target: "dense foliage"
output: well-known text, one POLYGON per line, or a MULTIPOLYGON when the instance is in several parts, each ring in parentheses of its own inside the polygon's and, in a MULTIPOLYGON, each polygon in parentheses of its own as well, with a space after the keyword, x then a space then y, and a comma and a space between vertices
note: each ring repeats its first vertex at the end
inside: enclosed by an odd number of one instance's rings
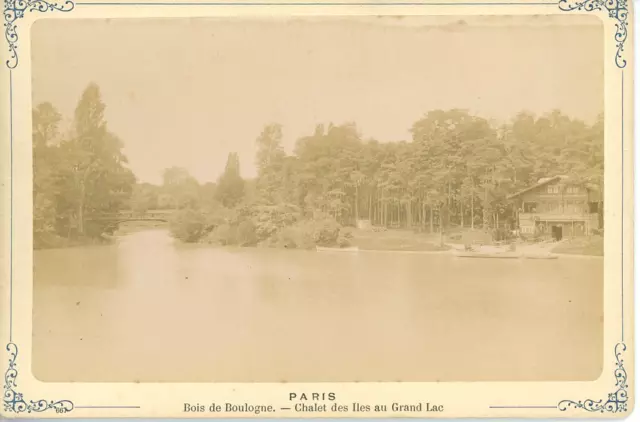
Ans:
POLYGON ((94 83, 86 88, 75 110, 72 129, 68 133, 62 134, 59 127, 62 117, 51 103, 42 103, 33 110, 33 146, 34 174, 33 193, 34 215, 33 227, 35 247, 64 245, 71 239, 94 238, 109 230, 106 223, 97 218, 104 213, 112 213, 127 205, 135 180, 134 175, 127 166, 127 159, 122 153, 122 143, 108 128, 104 118, 105 106, 101 99, 99 88, 94 83))
MULTIPOLYGON (((286 155, 282 146, 282 131, 280 125, 268 125, 258 137, 256 160, 258 175, 252 193, 240 199, 238 213, 253 223, 257 242, 303 247, 313 244, 347 244, 344 238, 338 241, 340 231, 320 229, 330 221, 338 227, 353 225, 360 219, 370 220, 375 226, 408 228, 433 232, 454 227, 488 228, 505 231, 513 225, 514 208, 505 199, 507 195, 534 183, 541 178, 561 174, 601 192, 603 188, 603 120, 601 116, 592 126, 556 112, 539 117, 526 113, 518 114, 510 124, 494 128, 487 120, 460 110, 436 111, 428 113, 411 127, 412 142, 382 142, 361 139, 354 124, 318 126, 313 134, 297 141, 293 155, 286 155)), ((231 189, 227 183, 216 191, 231 189)))
POLYGON ((291 155, 286 154, 282 142, 282 128, 276 124, 267 125, 256 139, 256 166, 258 174, 254 180, 242 180, 237 153, 230 153, 224 170, 216 183, 201 184, 184 169, 175 167, 164 170, 162 186, 135 182, 122 151, 122 143, 108 130, 98 86, 91 84, 80 98, 74 117, 73 130, 67 134, 59 134, 60 115, 50 103, 38 104, 33 113, 34 182, 34 238, 45 245, 52 238, 99 235, 108 229, 95 216, 125 208, 138 212, 156 209, 174 210, 171 228, 174 237, 187 242, 205 241, 228 245, 258 245, 306 248, 315 245, 348 245, 349 233, 344 227, 355 225, 357 220, 369 220, 373 226, 435 232, 458 227, 508 229, 513 223, 514 210, 505 199, 507 195, 535 183, 539 178, 562 174, 602 192, 604 171, 603 117, 591 124, 570 118, 557 111, 541 116, 521 112, 508 124, 497 126, 485 119, 462 110, 431 110, 410 127, 411 141, 387 142, 362 138, 354 124, 319 126, 309 135, 298 140, 291 155))

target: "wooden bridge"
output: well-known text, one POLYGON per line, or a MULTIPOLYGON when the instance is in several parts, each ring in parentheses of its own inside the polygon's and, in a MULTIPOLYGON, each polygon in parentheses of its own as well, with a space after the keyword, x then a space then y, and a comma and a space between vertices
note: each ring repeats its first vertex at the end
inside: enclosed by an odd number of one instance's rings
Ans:
POLYGON ((115 226, 123 222, 136 221, 145 221, 168 222, 175 210, 149 210, 144 212, 130 211, 121 211, 117 213, 111 213, 89 216, 85 221, 97 221, 108 222, 115 226))

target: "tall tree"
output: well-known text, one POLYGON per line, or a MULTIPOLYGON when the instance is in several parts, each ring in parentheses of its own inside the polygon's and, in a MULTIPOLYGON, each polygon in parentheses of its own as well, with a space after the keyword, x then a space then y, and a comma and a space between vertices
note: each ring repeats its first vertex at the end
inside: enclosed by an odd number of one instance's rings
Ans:
POLYGON ((282 144, 282 127, 278 124, 268 124, 263 130, 256 140, 257 151, 256 156, 256 164, 259 174, 263 173, 271 169, 272 166, 280 164, 285 156, 284 150, 282 144))
POLYGON ((240 203, 244 194, 244 181, 240 174, 240 167, 239 158, 237 153, 233 152, 229 153, 225 169, 223 173, 218 180, 216 190, 216 196, 219 202, 223 204, 226 207, 230 208, 234 207, 240 203))
POLYGON ((270 203, 283 202, 288 195, 284 189, 285 168, 284 167, 285 155, 282 143, 282 127, 278 124, 271 124, 266 126, 256 140, 257 151, 256 156, 256 164, 258 172, 257 187, 262 198, 270 203))
POLYGON ((61 116, 50 103, 39 104, 33 111, 34 185, 34 237, 46 233, 69 238, 72 234, 86 235, 99 235, 105 227, 91 217, 104 213, 113 213, 128 204, 135 178, 127 165, 127 160, 123 153, 121 140, 108 131, 104 116, 105 106, 101 99, 99 87, 91 83, 81 96, 75 111, 71 133, 60 134, 59 127, 61 116), (87 233, 86 222, 92 220, 91 231, 87 233))
POLYGON ((121 140, 107 130, 107 124, 104 118, 105 105, 102 101, 99 87, 92 82, 84 91, 75 110, 74 119, 74 133, 72 139, 60 145, 69 163, 68 181, 67 186, 72 188, 72 201, 75 206, 75 218, 78 232, 84 235, 87 213, 93 214, 116 211, 124 204, 131 192, 135 178, 127 166, 127 160, 122 151, 123 145, 121 140))
POLYGON ((35 241, 39 237, 55 232, 56 224, 56 212, 55 203, 56 193, 54 189, 54 179, 56 171, 56 147, 52 144, 59 134, 59 124, 61 120, 61 115, 50 102, 38 104, 32 114, 33 136, 33 205, 34 215, 33 228, 35 241))

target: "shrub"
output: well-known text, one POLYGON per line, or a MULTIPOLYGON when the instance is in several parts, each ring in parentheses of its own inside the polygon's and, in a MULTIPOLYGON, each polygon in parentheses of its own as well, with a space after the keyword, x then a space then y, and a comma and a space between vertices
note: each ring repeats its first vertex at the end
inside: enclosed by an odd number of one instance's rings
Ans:
POLYGON ((246 220, 241 222, 238 226, 237 233, 237 241, 240 246, 253 246, 257 243, 256 228, 254 223, 250 220, 246 220))
POLYGON ((210 227, 207 223, 207 217, 202 213, 192 209, 183 209, 176 212, 170 222, 170 229, 172 236, 185 242, 196 242, 206 235, 210 229, 210 227))
POLYGON ((290 226, 284 227, 268 239, 260 242, 260 246, 289 248, 290 249, 313 249, 316 245, 325 246, 334 246, 338 244, 348 245, 348 240, 351 236, 350 231, 342 229, 340 225, 332 218, 323 218, 319 220, 308 220, 300 221, 290 226))
POLYGON ((312 230, 308 222, 302 222, 285 228, 279 233, 278 240, 276 243, 277 246, 288 248, 307 249, 312 249, 315 245, 312 230))
POLYGON ((237 227, 226 223, 218 226, 212 232, 208 237, 209 241, 212 241, 226 246, 231 245, 237 245, 237 227))
POLYGON ((315 220, 311 222, 312 226, 313 237, 315 244, 322 246, 331 246, 336 245, 340 233, 341 225, 331 218, 327 218, 319 221, 315 220))
POLYGON ((352 231, 348 228, 342 227, 339 232, 339 234, 336 243, 341 247, 346 247, 350 246, 353 235, 352 231))
POLYGON ((256 227, 256 237, 261 241, 275 235, 285 227, 295 224, 300 218, 300 211, 297 206, 290 204, 280 204, 278 205, 262 205, 256 206, 252 213, 254 222, 256 227))

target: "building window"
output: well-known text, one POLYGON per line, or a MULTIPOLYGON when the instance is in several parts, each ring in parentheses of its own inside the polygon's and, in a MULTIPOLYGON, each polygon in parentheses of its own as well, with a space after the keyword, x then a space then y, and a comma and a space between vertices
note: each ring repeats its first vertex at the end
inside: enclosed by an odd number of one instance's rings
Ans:
POLYGON ((534 202, 525 202, 524 205, 523 211, 526 213, 533 213, 537 212, 538 205, 534 202))
POLYGON ((576 186, 570 186, 566 188, 566 193, 571 194, 578 194, 579 192, 579 188, 576 186))
POLYGON ((551 194, 555 194, 559 193, 559 186, 556 185, 554 186, 551 185, 547 187, 547 193, 551 194))

